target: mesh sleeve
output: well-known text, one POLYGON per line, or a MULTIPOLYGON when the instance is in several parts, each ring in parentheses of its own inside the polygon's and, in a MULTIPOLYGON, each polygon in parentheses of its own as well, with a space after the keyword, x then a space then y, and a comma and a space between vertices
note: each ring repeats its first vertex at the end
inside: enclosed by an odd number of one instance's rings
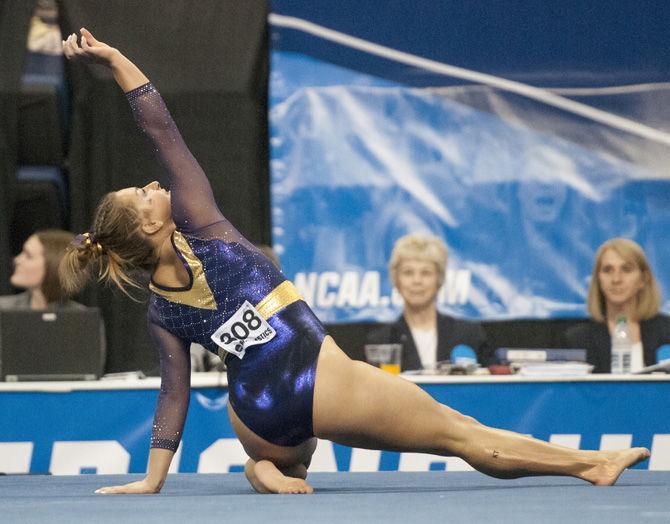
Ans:
POLYGON ((222 220, 223 217, 215 202, 211 186, 203 170, 186 145, 169 112, 161 96, 151 82, 125 93, 137 124, 150 140, 158 159, 165 169, 171 194, 172 208, 172 217, 178 229, 187 232, 192 232, 222 220))
POLYGON ((171 334, 153 322, 149 322, 149 331, 152 341, 158 349, 160 357, 161 379, 161 385, 154 418, 151 440, 151 447, 168 449, 176 452, 181 439, 190 397, 190 363, 189 344, 171 334))

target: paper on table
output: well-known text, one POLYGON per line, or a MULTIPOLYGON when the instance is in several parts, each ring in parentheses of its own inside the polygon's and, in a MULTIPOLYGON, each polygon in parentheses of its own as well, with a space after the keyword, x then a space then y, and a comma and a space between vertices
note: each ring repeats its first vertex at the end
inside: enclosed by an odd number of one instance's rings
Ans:
POLYGON ((547 362, 545 363, 533 363, 523 364, 519 366, 518 374, 524 376, 583 376, 591 373, 594 366, 592 365, 580 362, 547 362))

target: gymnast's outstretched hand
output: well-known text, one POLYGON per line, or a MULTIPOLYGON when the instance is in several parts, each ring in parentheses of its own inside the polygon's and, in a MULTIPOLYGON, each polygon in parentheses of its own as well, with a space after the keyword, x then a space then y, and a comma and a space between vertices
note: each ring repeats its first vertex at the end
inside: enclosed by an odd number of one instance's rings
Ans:
POLYGON ((150 494, 159 493, 165 482, 170 464, 174 455, 172 451, 160 448, 151 448, 149 455, 148 471, 146 477, 139 481, 129 483, 124 485, 103 487, 95 491, 95 493, 106 494, 150 494))
POLYGON ((102 494, 154 494, 159 492, 161 487, 151 483, 146 479, 143 480, 129 483, 124 485, 103 487, 96 490, 95 493, 102 494))
POLYGON ((69 60, 86 64, 99 64, 109 67, 112 71, 115 79, 124 92, 130 91, 148 82, 147 77, 127 58, 117 49, 97 40, 87 29, 81 27, 81 46, 75 33, 71 34, 63 43, 63 51, 65 56, 69 60))
POLYGON ((63 41, 63 52, 67 59, 89 64, 98 64, 110 66, 115 56, 119 54, 118 50, 104 43, 99 41, 85 28, 81 28, 81 46, 78 42, 77 36, 74 32, 67 39, 63 41))

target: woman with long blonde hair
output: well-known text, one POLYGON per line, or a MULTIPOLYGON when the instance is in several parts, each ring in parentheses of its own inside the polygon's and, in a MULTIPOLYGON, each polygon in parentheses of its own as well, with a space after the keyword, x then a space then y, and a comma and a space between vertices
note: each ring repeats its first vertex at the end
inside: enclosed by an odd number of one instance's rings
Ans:
POLYGON ((660 292, 649 263, 641 246, 632 240, 623 238, 612 238, 603 243, 597 250, 587 299, 587 308, 591 318, 589 322, 573 327, 566 332, 567 346, 587 350, 587 361, 594 365, 594 373, 609 373, 611 369, 611 337, 619 317, 626 318, 633 342, 631 368, 633 372, 657 363, 656 349, 665 344, 670 344, 670 317, 660 313, 660 292))
POLYGON ((414 384, 344 355, 288 279, 226 220, 216 204, 207 178, 183 141, 159 93, 140 70, 119 51, 95 39, 86 29, 81 29, 81 46, 74 33, 63 44, 67 59, 108 66, 128 99, 138 124, 152 142, 169 178, 170 192, 154 181, 143 187, 130 187, 108 194, 97 208, 91 231, 80 235, 61 265, 61 277, 72 293, 82 286, 94 267, 108 280, 122 287, 133 284, 132 270, 145 269, 151 272, 148 326, 161 360, 161 388, 154 420, 147 477, 125 485, 100 488, 100 493, 155 493, 161 490, 174 454, 179 446, 189 401, 189 342, 195 342, 226 356, 229 388, 229 414, 234 429, 249 457, 244 471, 253 488, 262 493, 312 493, 305 479, 317 437, 356 447, 421 452, 460 457, 482 472, 503 478, 537 475, 570 475, 598 485, 612 485, 624 469, 650 456, 645 448, 603 452, 568 449, 506 431, 489 428, 439 403, 414 384))

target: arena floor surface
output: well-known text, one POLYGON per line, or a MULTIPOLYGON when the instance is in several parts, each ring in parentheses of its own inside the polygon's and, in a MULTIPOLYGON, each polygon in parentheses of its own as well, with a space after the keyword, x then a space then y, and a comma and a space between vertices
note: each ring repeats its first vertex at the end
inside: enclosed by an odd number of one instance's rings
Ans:
POLYGON ((607 488, 595 487, 574 479, 554 477, 541 477, 512 480, 496 480, 475 472, 459 473, 432 472, 418 473, 389 472, 369 473, 310 473, 309 480, 315 489, 314 495, 258 495, 252 491, 242 474, 171 474, 160 495, 95 495, 94 490, 101 486, 139 480, 140 475, 80 475, 76 476, 10 475, 0 477, 0 521, 4 523, 153 523, 226 523, 285 522, 326 523, 413 522, 559 523, 572 522, 605 523, 670 523, 670 472, 624 471, 616 486, 607 488))

